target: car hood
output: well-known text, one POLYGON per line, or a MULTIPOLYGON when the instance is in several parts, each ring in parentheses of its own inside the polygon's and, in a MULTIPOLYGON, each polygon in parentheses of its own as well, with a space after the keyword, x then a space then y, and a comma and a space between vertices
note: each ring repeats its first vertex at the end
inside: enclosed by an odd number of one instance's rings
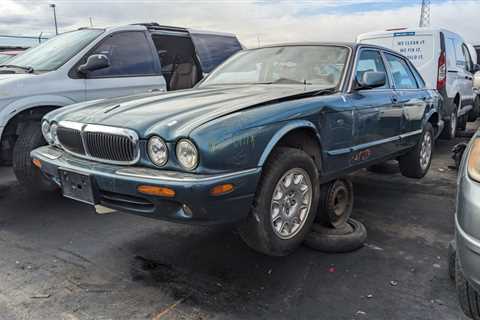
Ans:
POLYGON ((175 139, 180 136, 188 136, 192 130, 205 123, 222 116, 248 108, 290 99, 294 99, 309 96, 326 88, 298 85, 260 85, 242 86, 200 88, 155 95, 147 94, 124 97, 99 101, 92 103, 84 103, 61 109, 51 116, 51 121, 58 121, 65 120, 77 122, 135 129, 141 137, 146 137, 152 134, 157 134, 168 140, 175 139))

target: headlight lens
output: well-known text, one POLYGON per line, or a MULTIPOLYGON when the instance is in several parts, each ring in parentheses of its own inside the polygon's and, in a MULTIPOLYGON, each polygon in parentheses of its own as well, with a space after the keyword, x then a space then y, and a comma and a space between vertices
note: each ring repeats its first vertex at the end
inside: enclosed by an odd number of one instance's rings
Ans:
POLYGON ((43 136, 47 142, 47 143, 52 144, 53 142, 52 140, 50 128, 50 123, 49 125, 48 121, 45 120, 42 122, 41 129, 43 136))
POLYGON ((165 143, 161 138, 157 136, 154 136, 149 139, 147 149, 148 147, 148 154, 151 160, 154 164, 158 166, 162 166, 166 164, 168 160, 168 149, 165 143))
POLYGON ((198 152, 196 147, 191 141, 186 139, 182 139, 177 143, 176 150, 177 159, 184 168, 188 170, 194 170, 198 164, 198 152))
POLYGON ((473 145, 469 155, 467 166, 468 168, 468 173, 470 177, 478 182, 480 182, 480 138, 477 138, 473 143, 473 145))

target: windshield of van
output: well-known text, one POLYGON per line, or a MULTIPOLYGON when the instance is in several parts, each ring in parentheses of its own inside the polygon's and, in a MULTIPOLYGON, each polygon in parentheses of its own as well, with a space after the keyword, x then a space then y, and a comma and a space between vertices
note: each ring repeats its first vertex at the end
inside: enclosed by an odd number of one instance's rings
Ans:
POLYGON ((219 85, 254 84, 283 84, 316 85, 331 87, 337 87, 342 79, 349 51, 348 47, 322 45, 301 45, 297 46, 279 46, 242 51, 235 55, 214 71, 200 86, 219 85))
POLYGON ((10 67, 27 68, 36 71, 51 71, 57 69, 85 47, 101 34, 105 30, 97 29, 84 29, 80 30, 64 33, 54 37, 47 41, 39 45, 28 50, 21 55, 8 60, 7 66, 1 66, 4 67, 10 67))

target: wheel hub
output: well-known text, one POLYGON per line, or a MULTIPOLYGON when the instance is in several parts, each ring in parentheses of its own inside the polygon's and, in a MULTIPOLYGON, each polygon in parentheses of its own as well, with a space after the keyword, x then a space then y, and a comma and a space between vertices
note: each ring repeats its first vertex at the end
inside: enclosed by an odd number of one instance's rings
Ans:
POLYGON ((273 193, 270 212, 271 222, 274 232, 280 239, 289 239, 295 236, 302 228, 309 214, 312 200, 312 185, 308 173, 303 169, 299 168, 295 168, 288 171, 281 177, 277 183, 273 193))
POLYGON ((426 170, 429 164, 431 159, 432 151, 433 140, 431 135, 430 132, 426 132, 422 140, 422 142, 420 154, 420 165, 423 170, 426 170))

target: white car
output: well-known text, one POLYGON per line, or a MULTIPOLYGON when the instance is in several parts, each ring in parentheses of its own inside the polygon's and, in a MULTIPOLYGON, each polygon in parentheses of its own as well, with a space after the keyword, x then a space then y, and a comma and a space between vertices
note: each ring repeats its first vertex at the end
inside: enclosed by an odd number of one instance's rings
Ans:
POLYGON ((219 64, 242 48, 237 38, 231 34, 199 31, 176 27, 162 26, 154 23, 105 28, 85 28, 61 34, 32 48, 0 65, 0 164, 5 165, 12 163, 17 179, 24 184, 30 184, 38 174, 31 164, 30 151, 41 145, 45 144, 40 127, 40 119, 48 112, 61 107, 84 101, 151 92, 159 92, 191 88, 219 64))
POLYGON ((463 38, 456 33, 441 28, 402 28, 398 29, 390 29, 383 31, 378 31, 362 34, 357 37, 357 42, 379 45, 395 50, 409 58, 424 78, 428 89, 438 89, 444 100, 444 104, 442 114, 445 124, 441 137, 448 139, 455 137, 457 129, 465 129, 468 118, 474 116, 469 114, 473 107, 475 95, 473 88, 473 74, 480 69, 478 65, 474 64, 469 50, 463 38))

